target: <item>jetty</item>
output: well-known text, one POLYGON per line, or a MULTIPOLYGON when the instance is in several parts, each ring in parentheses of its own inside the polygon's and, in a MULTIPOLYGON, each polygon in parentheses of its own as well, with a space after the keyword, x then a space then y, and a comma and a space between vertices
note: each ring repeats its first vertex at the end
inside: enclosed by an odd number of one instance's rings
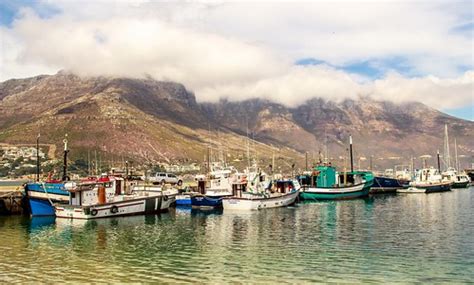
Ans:
POLYGON ((0 186, 0 215, 19 214, 23 212, 22 202, 23 196, 23 186, 0 186))

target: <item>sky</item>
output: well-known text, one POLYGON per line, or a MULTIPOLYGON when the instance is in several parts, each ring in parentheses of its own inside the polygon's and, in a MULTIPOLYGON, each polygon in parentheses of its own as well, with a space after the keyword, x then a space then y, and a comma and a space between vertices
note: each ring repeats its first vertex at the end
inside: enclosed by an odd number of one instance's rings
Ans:
POLYGON ((116 1, 1 0, 0 5, 0 81, 55 73, 59 70, 67 70, 82 76, 123 76, 137 78, 151 77, 156 79, 181 82, 196 95, 197 100, 214 102, 221 99, 238 101, 258 97, 295 107, 314 97, 337 101, 365 96, 396 102, 418 101, 458 117, 474 121, 474 41, 473 1, 408 1, 404 0, 354 1, 312 1, 296 2, 274 1, 148 1, 144 0, 116 1))

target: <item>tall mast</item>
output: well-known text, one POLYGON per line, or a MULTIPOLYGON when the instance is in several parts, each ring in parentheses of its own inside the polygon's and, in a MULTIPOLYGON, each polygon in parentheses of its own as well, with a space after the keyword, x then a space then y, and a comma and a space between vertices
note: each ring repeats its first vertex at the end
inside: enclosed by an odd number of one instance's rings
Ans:
POLYGON ((247 120, 247 127, 246 131, 247 139, 247 152, 248 168, 250 172, 250 154, 249 135, 248 122, 248 118, 247 120))
POLYGON ((39 149, 39 145, 40 133, 38 133, 36 141, 36 182, 39 182, 40 172, 40 166, 39 149))
POLYGON ((98 165, 97 154, 97 150, 94 150, 95 162, 95 175, 98 175, 98 165))
POLYGON ((208 123, 208 139, 207 156, 207 174, 209 177, 211 170, 212 172, 210 163, 211 157, 211 138, 210 123, 208 123))
POLYGON ((87 175, 89 176, 91 175, 91 171, 90 158, 90 149, 88 149, 88 153, 87 168, 87 175))
POLYGON ((308 171, 308 153, 306 150, 305 155, 305 171, 308 171))
POLYGON ((350 162, 351 172, 355 171, 354 170, 353 161, 353 151, 352 140, 352 136, 349 137, 350 149, 350 162))
POLYGON ((324 153, 325 157, 324 162, 327 163, 329 162, 328 143, 327 145, 328 141, 328 138, 327 133, 325 128, 325 155, 324 153))
POLYGON ((457 145, 456 138, 454 138, 455 154, 455 164, 456 170, 459 170, 460 166, 459 168, 458 156, 457 149, 457 145))
POLYGON ((65 138, 63 141, 64 145, 64 149, 63 166, 63 175, 62 180, 65 181, 69 180, 69 178, 67 175, 67 156, 69 151, 68 148, 68 144, 67 135, 66 133, 65 138))
POLYGON ((438 171, 441 172, 440 159, 440 154, 438 149, 437 154, 437 161, 438 171))
POLYGON ((444 145, 444 156, 443 158, 445 166, 446 169, 451 167, 450 160, 450 154, 449 141, 447 124, 445 124, 445 128, 444 145))
POLYGON ((274 152, 272 152, 272 165, 271 172, 272 170, 271 176, 272 174, 272 180, 274 179, 274 175, 275 163, 275 159, 274 152))

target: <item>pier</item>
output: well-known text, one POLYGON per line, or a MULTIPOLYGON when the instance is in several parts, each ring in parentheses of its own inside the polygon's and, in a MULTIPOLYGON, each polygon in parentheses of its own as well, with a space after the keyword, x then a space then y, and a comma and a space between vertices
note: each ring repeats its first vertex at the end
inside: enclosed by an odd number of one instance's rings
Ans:
POLYGON ((22 186, 0 186, 0 215, 19 214, 23 212, 22 202, 23 194, 23 190, 22 186))

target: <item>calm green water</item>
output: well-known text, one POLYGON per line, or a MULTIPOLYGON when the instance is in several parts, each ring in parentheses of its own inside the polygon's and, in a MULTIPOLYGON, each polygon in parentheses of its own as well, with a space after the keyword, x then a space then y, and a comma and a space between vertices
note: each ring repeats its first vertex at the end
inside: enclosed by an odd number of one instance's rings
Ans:
POLYGON ((220 283, 227 282, 285 283, 332 282, 474 282, 474 188, 434 194, 378 196, 363 200, 301 204, 295 207, 248 213, 209 213, 178 209, 162 215, 120 218, 83 222, 74 222, 49 219, 32 219, 21 217, 0 217, 0 281, 9 282, 41 281, 58 282, 62 281, 131 282, 143 281, 220 283))

